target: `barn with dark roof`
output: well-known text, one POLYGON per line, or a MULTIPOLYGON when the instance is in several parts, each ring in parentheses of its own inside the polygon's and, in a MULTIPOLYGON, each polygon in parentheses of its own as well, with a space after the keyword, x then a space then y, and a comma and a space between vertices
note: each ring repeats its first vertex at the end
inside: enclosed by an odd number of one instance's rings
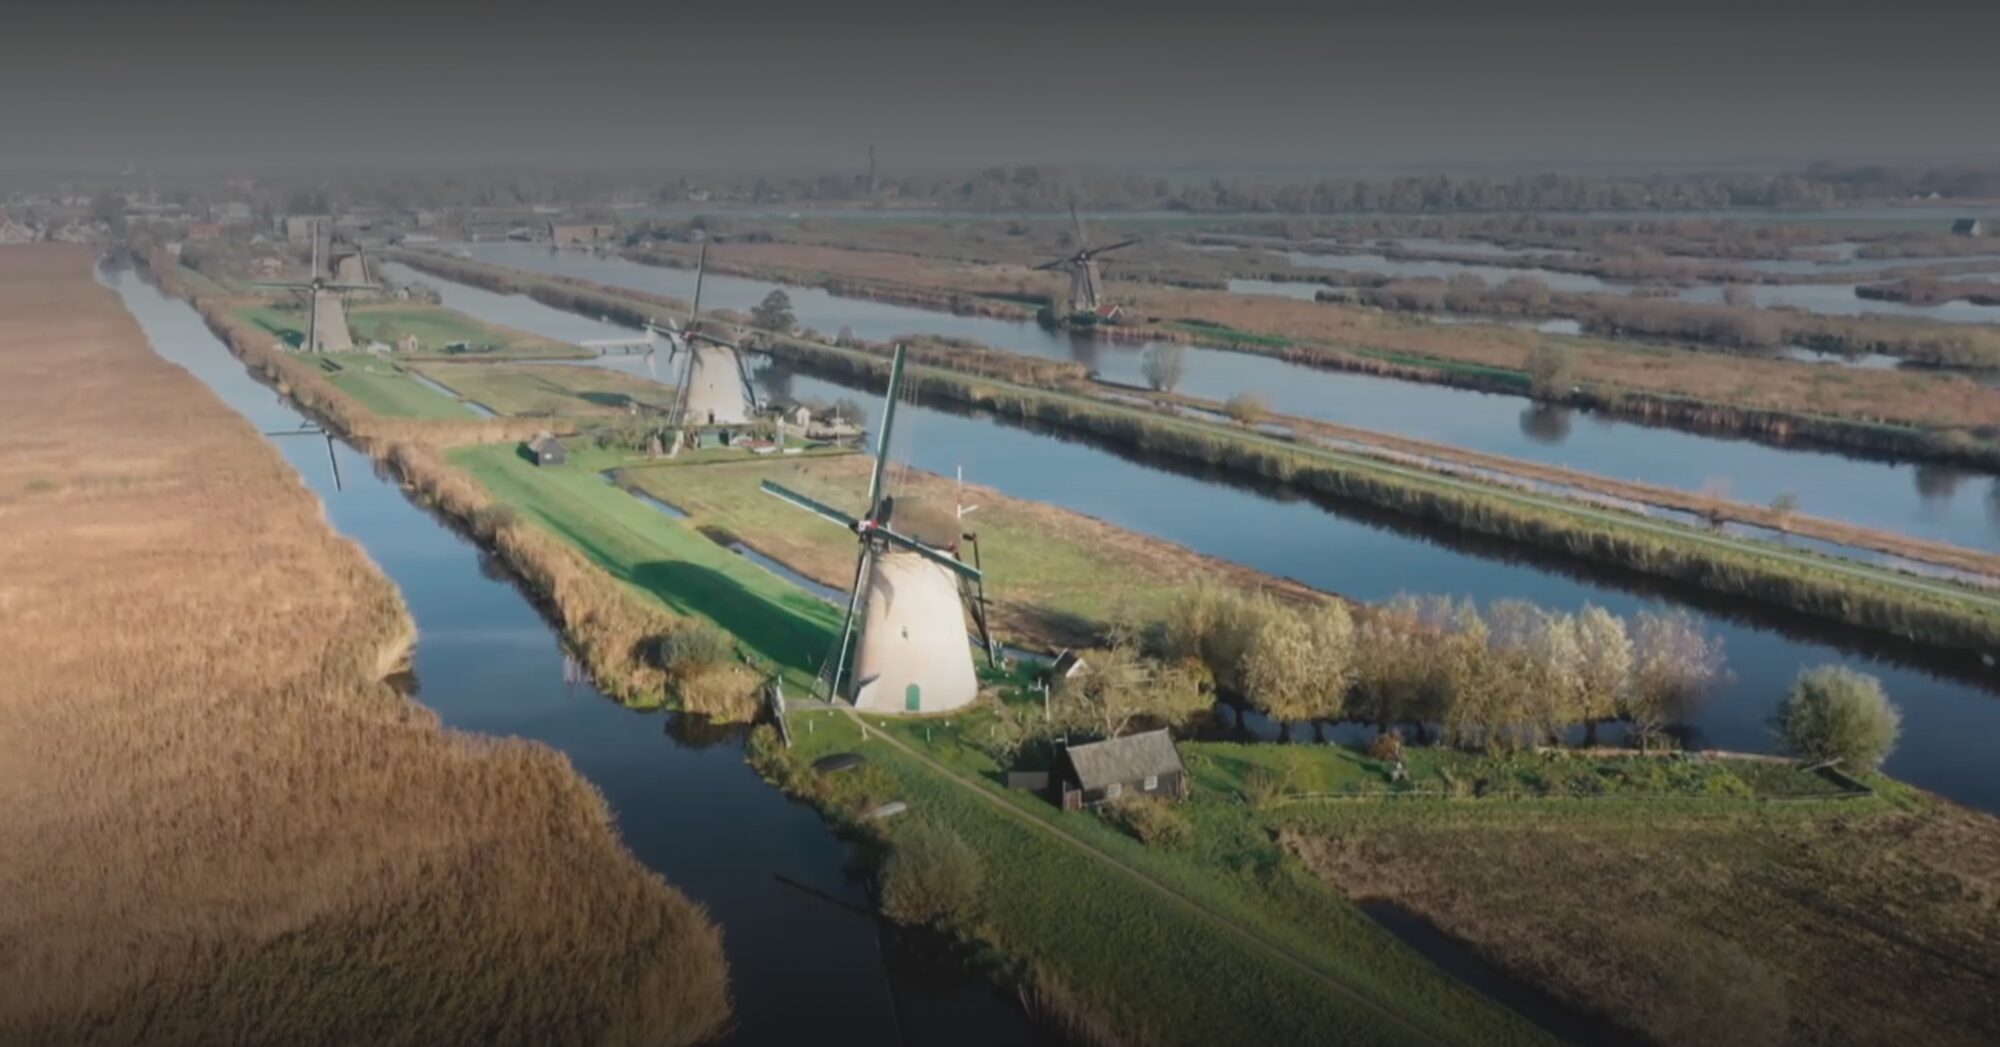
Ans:
POLYGON ((1103 741, 1067 747, 1058 756, 1051 787, 1058 805, 1069 811, 1137 794, 1179 800, 1187 793, 1186 771, 1169 731, 1161 729, 1103 741))

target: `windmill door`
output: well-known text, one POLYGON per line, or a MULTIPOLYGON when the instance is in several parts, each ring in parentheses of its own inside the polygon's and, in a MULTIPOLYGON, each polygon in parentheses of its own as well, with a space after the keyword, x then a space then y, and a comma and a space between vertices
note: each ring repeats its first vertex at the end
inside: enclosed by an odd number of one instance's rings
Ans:
POLYGON ((920 689, 919 685, 911 682, 906 688, 905 697, 906 711, 911 712, 920 711, 921 706, 920 689))

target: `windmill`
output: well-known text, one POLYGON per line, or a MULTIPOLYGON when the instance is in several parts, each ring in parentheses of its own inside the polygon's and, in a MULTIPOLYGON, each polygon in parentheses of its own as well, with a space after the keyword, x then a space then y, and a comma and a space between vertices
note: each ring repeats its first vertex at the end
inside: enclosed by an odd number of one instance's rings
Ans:
POLYGON ((705 275, 706 243, 698 256, 695 291, 687 321, 679 327, 645 321, 641 338, 585 341, 590 348, 643 347, 647 369, 658 379, 655 361, 659 340, 664 339, 668 346, 668 366, 672 368, 676 355, 686 354, 678 378, 676 398, 666 425, 681 432, 674 445, 679 448, 687 431, 710 426, 730 426, 746 424, 760 408, 738 344, 704 330, 699 311, 705 275))
POLYGON ((330 302, 327 330, 321 331, 320 301, 329 291, 336 295, 344 291, 377 290, 374 284, 345 284, 328 281, 322 272, 320 247, 321 237, 318 223, 314 223, 312 234, 311 270, 305 282, 278 282, 258 283, 254 285, 261 288, 278 289, 304 293, 307 299, 308 325, 301 351, 314 352, 324 348, 334 352, 352 348, 352 340, 336 297, 330 302))
POLYGON ((1102 297, 1101 278, 1097 262, 1098 256, 1127 247, 1139 242, 1136 237, 1101 247, 1092 247, 1073 203, 1070 208, 1074 232, 1074 249, 1071 254, 1035 267, 1036 271, 1066 270, 1070 277, 1070 315, 1072 322, 1095 323, 1116 318, 1115 306, 1107 313, 1102 297))
POLYGON ((978 685, 967 637, 965 607, 969 604, 990 658, 993 648, 985 623, 982 571, 956 557, 956 541, 938 546, 892 528, 896 499, 883 491, 893 422, 905 367, 906 349, 898 346, 893 360, 864 515, 858 518, 767 480, 763 492, 850 529, 860 542, 851 597, 834 648, 821 672, 829 699, 839 693, 858 626, 859 637, 847 696, 860 711, 879 713, 936 713, 963 707, 977 698, 978 685))

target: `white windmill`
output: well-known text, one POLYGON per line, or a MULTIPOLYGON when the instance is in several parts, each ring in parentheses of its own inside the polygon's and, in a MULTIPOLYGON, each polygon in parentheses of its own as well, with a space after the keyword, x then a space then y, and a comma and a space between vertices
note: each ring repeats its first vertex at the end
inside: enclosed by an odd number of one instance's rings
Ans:
POLYGON ((860 542, 850 600, 835 645, 820 674, 829 697, 843 694, 861 711, 887 714, 938 713, 963 707, 976 699, 979 690, 965 621, 968 606, 990 657, 993 646, 985 626, 983 572, 957 558, 956 541, 941 546, 893 529, 895 498, 884 491, 891 434, 905 367, 906 350, 899 345, 892 364, 864 515, 858 518, 767 480, 761 487, 767 493, 850 529, 860 542), (852 674, 848 673, 848 654, 854 648, 852 674))
POLYGON ((699 312, 705 273, 706 243, 702 246, 698 259, 694 296, 687 321, 680 327, 646 321, 641 339, 585 341, 584 345, 596 348, 643 346, 648 369, 657 379, 656 352, 660 339, 668 344, 668 365, 671 369, 676 355, 684 354, 674 405, 668 416, 668 427, 679 431, 676 448, 684 441, 687 431, 715 427, 737 426, 749 422, 759 409, 754 389, 737 343, 706 331, 699 312))

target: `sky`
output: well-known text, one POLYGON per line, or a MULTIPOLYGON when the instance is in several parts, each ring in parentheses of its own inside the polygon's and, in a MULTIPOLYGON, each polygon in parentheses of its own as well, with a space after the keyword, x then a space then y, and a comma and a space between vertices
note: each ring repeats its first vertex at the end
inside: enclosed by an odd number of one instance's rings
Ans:
POLYGON ((1361 172, 1469 168, 1696 167, 1833 160, 1900 163, 2000 161, 2000 2, 1902 0, 1896 4, 1511 1, 1273 3, 1269 0, 954 4, 880 0, 678 3, 599 0, 309 4, 215 0, 91 4, 74 1, 13 9, 0 24, 0 169, 298 170, 512 165, 815 170, 858 167, 873 143, 890 166, 1050 163, 1361 172))

